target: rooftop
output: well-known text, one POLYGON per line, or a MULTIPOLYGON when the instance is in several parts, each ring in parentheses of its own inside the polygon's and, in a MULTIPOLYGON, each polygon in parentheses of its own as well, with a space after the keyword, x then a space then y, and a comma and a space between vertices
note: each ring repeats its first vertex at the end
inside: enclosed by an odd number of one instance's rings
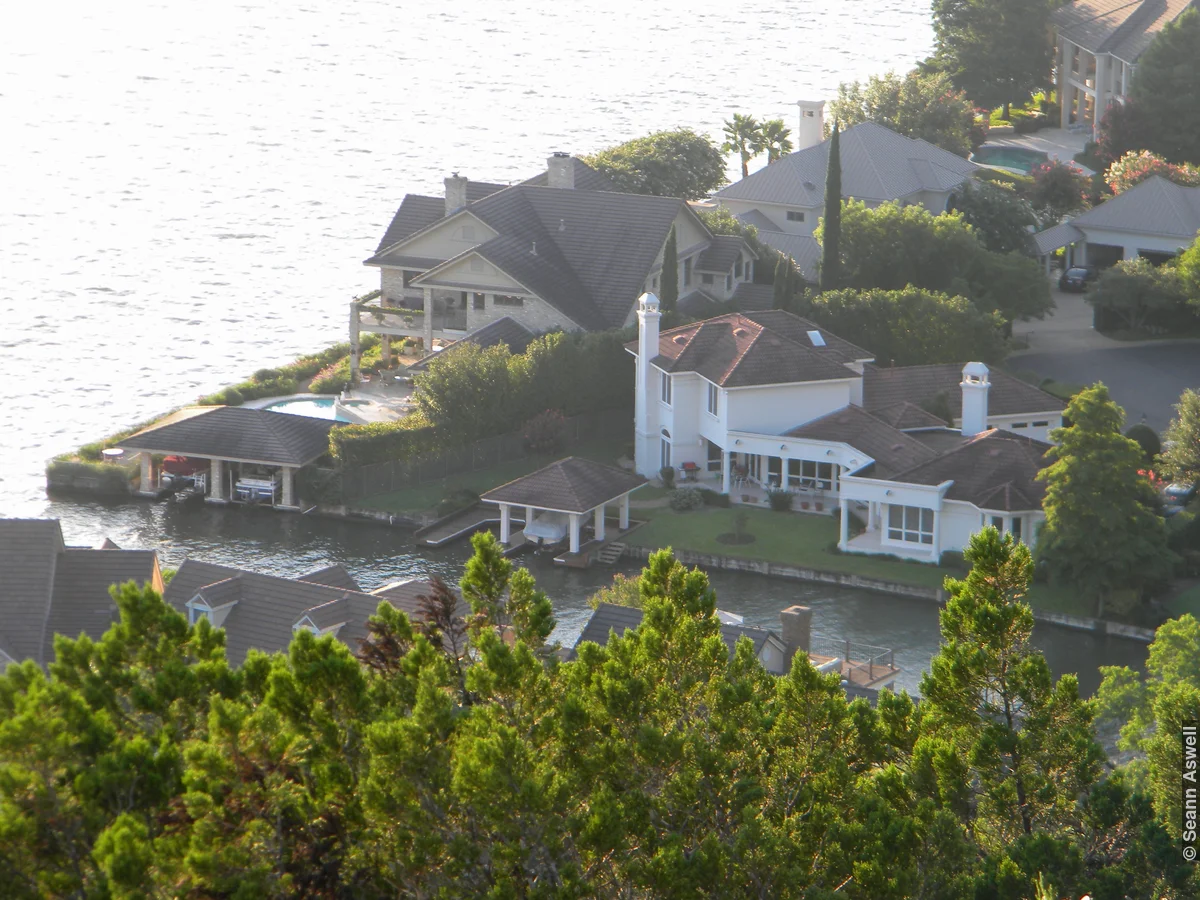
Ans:
POLYGON ((502 503, 568 513, 584 514, 604 504, 611 503, 646 483, 644 478, 618 468, 578 457, 567 457, 537 471, 486 492, 481 499, 487 502, 502 503))
POLYGON ((936 453, 915 438, 889 425, 857 406, 851 405, 786 432, 786 436, 845 443, 874 459, 873 477, 885 478, 934 458, 936 453))
MULTIPOLYGON (((943 395, 953 416, 961 419, 962 399, 962 364, 934 364, 930 365, 886 368, 869 365, 864 368, 863 405, 866 410, 886 420, 900 404, 926 404, 943 395)), ((1058 412, 1066 407, 1063 401, 994 367, 990 372, 990 387, 988 393, 988 414, 1002 416, 1058 412)))
POLYGON ((1093 53, 1108 53, 1131 64, 1135 63, 1166 24, 1173 21, 1194 4, 1194 0, 1075 0, 1059 7, 1051 13, 1051 20, 1061 36, 1093 53))

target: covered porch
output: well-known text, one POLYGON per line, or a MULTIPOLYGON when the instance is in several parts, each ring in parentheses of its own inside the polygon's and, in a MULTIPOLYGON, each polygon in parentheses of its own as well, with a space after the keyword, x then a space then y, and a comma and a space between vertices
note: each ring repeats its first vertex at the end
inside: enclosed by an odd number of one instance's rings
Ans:
POLYGON ((844 480, 844 491, 839 499, 840 527, 838 546, 841 551, 869 554, 888 554, 919 562, 938 562, 941 556, 943 521, 945 517, 944 498, 953 482, 947 481, 937 485, 911 484, 848 475, 844 480), (865 523, 865 531, 851 538, 850 515, 858 516, 865 523))
POLYGON ((385 300, 381 298, 351 301, 349 334, 351 347, 351 373, 353 378, 359 373, 360 344, 362 332, 379 334, 387 341, 392 337, 421 338, 427 352, 432 349, 435 339, 453 343, 465 336, 468 330, 468 306, 474 304, 476 308, 482 308, 487 301, 487 295, 473 292, 430 287, 424 287, 416 297, 408 289, 399 300, 385 300))

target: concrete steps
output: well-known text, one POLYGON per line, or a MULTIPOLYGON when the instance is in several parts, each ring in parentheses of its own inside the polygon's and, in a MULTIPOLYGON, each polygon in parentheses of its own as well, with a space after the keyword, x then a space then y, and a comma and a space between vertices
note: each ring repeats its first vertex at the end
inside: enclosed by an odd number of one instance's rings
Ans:
POLYGON ((597 552, 596 557, 597 561, 606 565, 613 565, 619 560, 626 550, 626 544, 619 542, 612 542, 604 546, 597 552))

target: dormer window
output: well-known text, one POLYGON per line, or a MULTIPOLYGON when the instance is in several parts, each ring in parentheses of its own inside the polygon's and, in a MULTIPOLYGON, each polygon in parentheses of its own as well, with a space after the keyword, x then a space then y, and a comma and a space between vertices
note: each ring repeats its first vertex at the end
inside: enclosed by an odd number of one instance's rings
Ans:
POLYGON ((196 605, 188 604, 188 617, 189 625, 195 626, 202 618, 208 619, 211 624, 212 618, 210 609, 196 605))
POLYGON ((345 623, 337 623, 323 628, 314 623, 312 619, 306 614, 302 619, 293 625, 293 633, 297 633, 301 631, 308 631, 317 637, 321 637, 329 635, 336 636, 345 623))

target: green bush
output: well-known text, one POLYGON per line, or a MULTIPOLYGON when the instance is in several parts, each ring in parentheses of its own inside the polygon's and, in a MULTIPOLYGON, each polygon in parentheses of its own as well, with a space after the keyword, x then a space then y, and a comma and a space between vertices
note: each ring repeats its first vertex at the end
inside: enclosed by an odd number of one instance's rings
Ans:
POLYGON ((242 404, 245 398, 239 390, 235 387, 227 387, 211 395, 200 398, 197 405, 206 406, 238 406, 242 404))
POLYGON ((682 512, 697 510, 704 507, 705 503, 702 493, 709 493, 697 488, 680 488, 672 492, 669 499, 670 508, 675 511, 682 512))
POLYGON ((673 490, 675 486, 675 480, 676 474, 674 468, 670 466, 663 466, 659 471, 659 476, 663 486, 669 490, 673 490))
POLYGON ((330 453, 344 467, 354 467, 396 460, 414 461, 436 454, 445 448, 446 443, 439 432, 419 414, 413 414, 397 421, 362 425, 348 425, 333 428, 330 433, 330 453))
POLYGON ((566 444, 567 434, 565 418, 560 410, 547 410, 530 419, 525 425, 524 430, 525 447, 528 452, 536 454, 554 454, 560 452, 566 444))
POLYGON ((771 489, 767 492, 769 504, 771 509, 778 512, 787 512, 792 510, 793 506, 794 494, 791 492, 782 488, 771 489))
POLYGON ((133 462, 113 464, 88 461, 54 459, 47 467, 47 484, 51 489, 70 490, 85 490, 89 492, 114 495, 125 495, 130 492, 132 479, 138 475, 139 466, 133 462))
POLYGON ((720 493, 716 491, 706 490, 701 492, 705 505, 712 506, 718 508, 728 508, 732 506, 731 496, 727 493, 720 493))

